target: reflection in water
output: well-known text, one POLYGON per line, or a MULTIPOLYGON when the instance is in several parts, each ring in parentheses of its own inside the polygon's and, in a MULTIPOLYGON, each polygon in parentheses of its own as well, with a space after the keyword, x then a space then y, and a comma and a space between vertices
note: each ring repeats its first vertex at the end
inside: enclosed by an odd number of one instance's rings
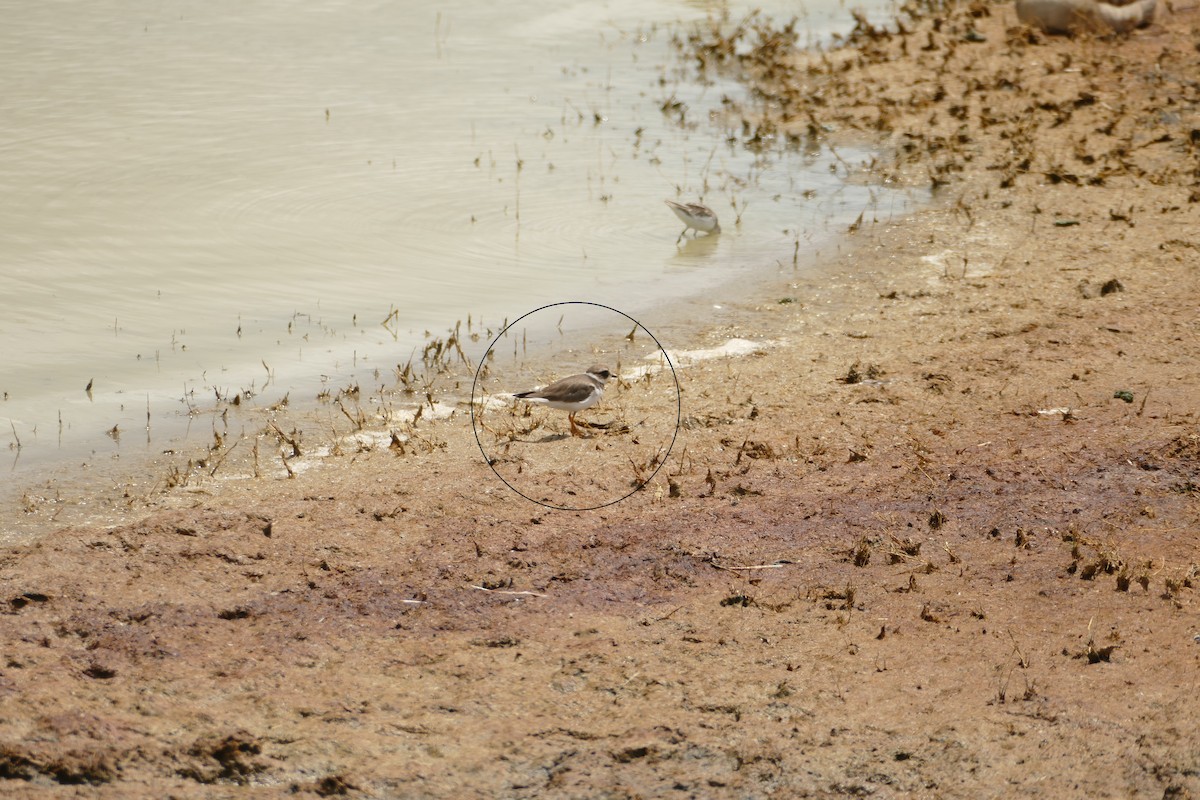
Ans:
POLYGON ((104 0, 86 4, 7 3, 0 38, 0 217, 0 284, 6 312, 0 319, 0 439, 14 452, 10 472, 33 481, 46 466, 87 464, 98 475, 115 459, 205 444, 217 434, 212 408, 264 409, 283 401, 298 405, 360 385, 377 391, 428 339, 470 315, 481 330, 545 303, 576 297, 638 313, 672 298, 702 293, 792 256, 793 240, 827 235, 827 219, 852 219, 875 201, 866 188, 843 185, 823 151, 747 153, 708 111, 741 92, 732 82, 698 83, 669 43, 677 23, 703 18, 705 5, 623 0, 603 4, 532 1, 513 6, 466 0, 435 5, 264 2, 248 5, 227 0, 183 5, 104 0), (747 209, 736 231, 674 243, 678 224, 662 206, 662 197, 679 195, 747 209))
POLYGON ((680 266, 701 267, 708 263, 717 250, 720 236, 729 235, 733 231, 727 231, 722 234, 701 234, 696 236, 686 237, 676 246, 676 253, 668 260, 668 266, 675 267, 680 266))

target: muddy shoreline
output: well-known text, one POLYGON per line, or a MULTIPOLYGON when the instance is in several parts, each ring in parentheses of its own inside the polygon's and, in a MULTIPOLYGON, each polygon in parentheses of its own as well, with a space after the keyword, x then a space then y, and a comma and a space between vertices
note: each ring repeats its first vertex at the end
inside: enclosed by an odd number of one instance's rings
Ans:
MULTIPOLYGON (((868 178, 938 186, 941 203, 902 222, 859 221, 847 247, 815 272, 782 280, 706 336, 713 347, 735 337, 763 344, 754 354, 680 368, 684 420, 667 465, 630 499, 593 513, 553 512, 513 495, 482 461, 465 414, 419 422, 402 450, 380 442, 345 448, 293 478, 188 483, 162 498, 154 512, 111 529, 71 527, 1 553, 0 787, 7 797, 320 796, 399 797, 1200 797, 1200 613, 1200 408, 1200 270, 1196 8, 1163 9, 1152 27, 1118 39, 1045 37, 1017 27, 1012 6, 975 4, 905 21, 903 34, 861 26, 844 49, 806 60, 751 25, 743 48, 727 27, 690 43, 707 64, 740 71, 766 102, 743 114, 746 136, 814 136, 891 145, 868 178)), ((632 467, 588 480, 638 481, 636 433, 552 438, 520 455, 559 481, 593 455, 632 467)), ((610 409, 631 420, 654 381, 614 390, 610 409)))

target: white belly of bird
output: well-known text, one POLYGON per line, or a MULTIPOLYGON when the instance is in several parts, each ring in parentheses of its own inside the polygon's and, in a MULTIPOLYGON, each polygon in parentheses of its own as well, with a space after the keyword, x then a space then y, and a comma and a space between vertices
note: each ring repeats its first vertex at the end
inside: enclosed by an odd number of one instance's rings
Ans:
POLYGON ((584 400, 575 402, 568 402, 543 398, 520 398, 527 402, 539 405, 544 405, 555 409, 564 410, 573 413, 586 409, 596 404, 602 399, 603 391, 597 391, 588 398, 584 400))
POLYGON ((694 216, 678 208, 672 207, 672 209, 679 219, 684 222, 687 226, 703 232, 710 232, 715 228, 716 220, 711 218, 694 216))

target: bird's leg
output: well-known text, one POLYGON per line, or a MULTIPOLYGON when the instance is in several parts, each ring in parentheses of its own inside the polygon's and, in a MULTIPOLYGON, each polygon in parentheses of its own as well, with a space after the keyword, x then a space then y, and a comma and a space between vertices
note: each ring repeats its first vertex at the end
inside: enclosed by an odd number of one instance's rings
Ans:
POLYGON ((676 244, 678 244, 682 239, 686 233, 688 229, 687 225, 685 227, 677 239, 676 244))
POLYGON ((568 420, 569 422, 571 435, 581 437, 583 436, 576 425, 574 417, 575 417, 575 413, 573 412, 568 415, 568 420))

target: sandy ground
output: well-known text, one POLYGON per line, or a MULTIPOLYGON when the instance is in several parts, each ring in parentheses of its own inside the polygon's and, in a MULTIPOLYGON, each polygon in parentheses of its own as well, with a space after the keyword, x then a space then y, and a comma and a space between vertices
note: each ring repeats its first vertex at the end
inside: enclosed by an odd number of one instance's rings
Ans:
MULTIPOLYGON (((1162 11, 1154 26, 1123 38, 1051 38, 1017 29, 1012 5, 976 5, 905 23, 903 36, 861 26, 844 49, 804 61, 752 21, 736 35, 701 33, 686 45, 708 69, 734 69, 759 90, 766 110, 729 108, 747 138, 818 136, 829 143, 877 141, 892 149, 862 178, 938 186, 939 205, 897 225, 861 219, 847 248, 816 272, 782 280, 697 346, 737 337, 763 343, 753 355, 680 368, 682 423, 671 455, 640 492, 596 512, 555 512, 514 495, 482 459, 465 412, 350 447, 292 478, 205 482, 203 467, 118 528, 65 529, 0 554, 0 793, 7 797, 183 798, 248 796, 471 797, 1200 797, 1200 419, 1200 57, 1196 6, 1162 11)), ((618 424, 587 439, 565 438, 562 416, 513 417, 480 437, 536 488, 572 481, 608 492, 635 487, 656 465, 641 441, 639 407, 671 395, 662 375, 612 387, 603 407, 618 424), (588 471, 596 457, 625 470, 588 471)), ((262 460, 278 464, 277 437, 262 437, 262 460)))

